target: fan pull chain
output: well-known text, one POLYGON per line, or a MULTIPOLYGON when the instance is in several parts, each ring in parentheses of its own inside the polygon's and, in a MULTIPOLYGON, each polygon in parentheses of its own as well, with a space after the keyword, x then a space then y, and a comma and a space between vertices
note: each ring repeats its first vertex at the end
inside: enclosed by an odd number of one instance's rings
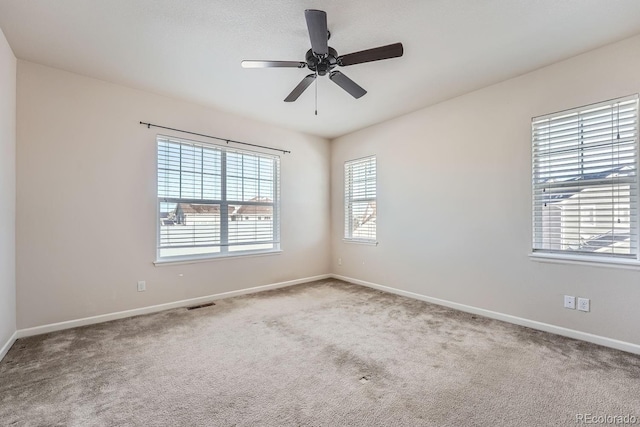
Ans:
POLYGON ((317 86, 318 84, 318 74, 316 69, 315 89, 315 113, 316 117, 318 115, 317 108, 318 90, 317 86))

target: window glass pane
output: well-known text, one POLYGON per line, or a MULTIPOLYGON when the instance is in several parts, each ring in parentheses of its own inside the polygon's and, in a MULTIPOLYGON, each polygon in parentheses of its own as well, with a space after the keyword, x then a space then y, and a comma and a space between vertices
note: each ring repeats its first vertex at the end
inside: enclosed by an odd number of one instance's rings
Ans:
POLYGON ((279 232, 277 206, 279 159, 275 156, 270 156, 187 141, 158 136, 158 201, 159 207, 158 258, 199 256, 208 254, 223 255, 232 252, 278 249, 279 232))
POLYGON ((259 192, 259 197, 263 198, 267 198, 271 200, 275 199, 274 198, 274 193, 273 182, 271 181, 261 180, 259 184, 260 185, 259 192))
POLYGON ((345 162, 345 238, 366 241, 376 241, 376 221, 377 217, 376 200, 376 157, 370 157, 368 158, 345 162))
MULTIPOLYGON (((252 204, 250 205, 230 205, 229 212, 229 234, 228 241, 230 246, 239 245, 245 245, 250 243, 267 242, 273 242, 274 238, 274 212, 273 205, 261 204, 252 204)), ((245 249, 250 250, 249 245, 245 249)))
POLYGON ((250 155, 243 155, 242 175, 246 178, 253 179, 258 178, 258 158, 254 156, 250 155))
POLYGON ((243 181, 243 200, 251 200, 257 198, 258 194, 258 180, 254 179, 250 179, 244 178, 243 181))
POLYGON ((638 113, 638 97, 634 96, 532 119, 533 172, 533 250, 577 253, 587 255, 604 255, 626 257, 636 257, 638 244, 637 217, 638 195, 637 170, 638 152, 637 135, 638 113))
POLYGON ((273 178, 273 159, 261 158, 260 157, 259 162, 260 179, 266 181, 271 181, 273 178))
POLYGON ((354 201, 352 204, 352 228, 351 237, 359 239, 370 239, 372 235, 375 238, 376 228, 376 202, 360 202, 354 201))
POLYGON ((206 204, 166 203, 160 202, 160 257, 193 255, 220 252, 220 205, 206 204))
POLYGON ((220 175, 203 175, 202 182, 202 197, 205 199, 215 200, 219 200, 222 198, 221 193, 221 179, 220 175))

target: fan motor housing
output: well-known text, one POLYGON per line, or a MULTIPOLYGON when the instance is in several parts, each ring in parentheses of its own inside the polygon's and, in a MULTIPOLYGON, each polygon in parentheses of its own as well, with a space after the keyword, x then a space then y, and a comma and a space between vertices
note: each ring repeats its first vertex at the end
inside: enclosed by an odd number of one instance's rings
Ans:
POLYGON ((323 76, 336 67, 337 63, 337 59, 338 55, 336 50, 331 47, 328 47, 328 54, 325 56, 315 55, 311 49, 306 53, 306 60, 307 66, 311 71, 315 71, 318 75, 323 76))

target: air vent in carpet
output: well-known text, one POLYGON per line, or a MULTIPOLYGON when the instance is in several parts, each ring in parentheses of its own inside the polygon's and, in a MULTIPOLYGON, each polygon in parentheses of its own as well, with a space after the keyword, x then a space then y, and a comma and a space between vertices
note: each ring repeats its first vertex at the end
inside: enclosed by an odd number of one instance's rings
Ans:
POLYGON ((204 304, 195 306, 187 307, 187 310, 192 310, 199 309, 207 307, 213 306, 216 304, 212 302, 204 304))

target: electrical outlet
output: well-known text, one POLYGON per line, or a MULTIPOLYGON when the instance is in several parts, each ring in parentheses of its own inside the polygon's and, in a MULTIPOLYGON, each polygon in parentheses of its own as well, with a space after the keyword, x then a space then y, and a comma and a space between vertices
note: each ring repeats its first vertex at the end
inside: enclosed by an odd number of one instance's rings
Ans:
POLYGON ((338 258, 338 265, 341 266, 342 264, 342 258, 338 258))
POLYGON ((576 308, 575 303, 576 303, 576 299, 575 296, 571 296, 565 295, 564 298, 564 308, 570 309, 574 309, 576 308))
POLYGON ((140 292, 146 291, 146 282, 144 281, 138 281, 137 284, 137 291, 140 292))
POLYGON ((590 310, 590 299, 586 298, 578 298, 578 310, 586 312, 589 312, 590 310))

